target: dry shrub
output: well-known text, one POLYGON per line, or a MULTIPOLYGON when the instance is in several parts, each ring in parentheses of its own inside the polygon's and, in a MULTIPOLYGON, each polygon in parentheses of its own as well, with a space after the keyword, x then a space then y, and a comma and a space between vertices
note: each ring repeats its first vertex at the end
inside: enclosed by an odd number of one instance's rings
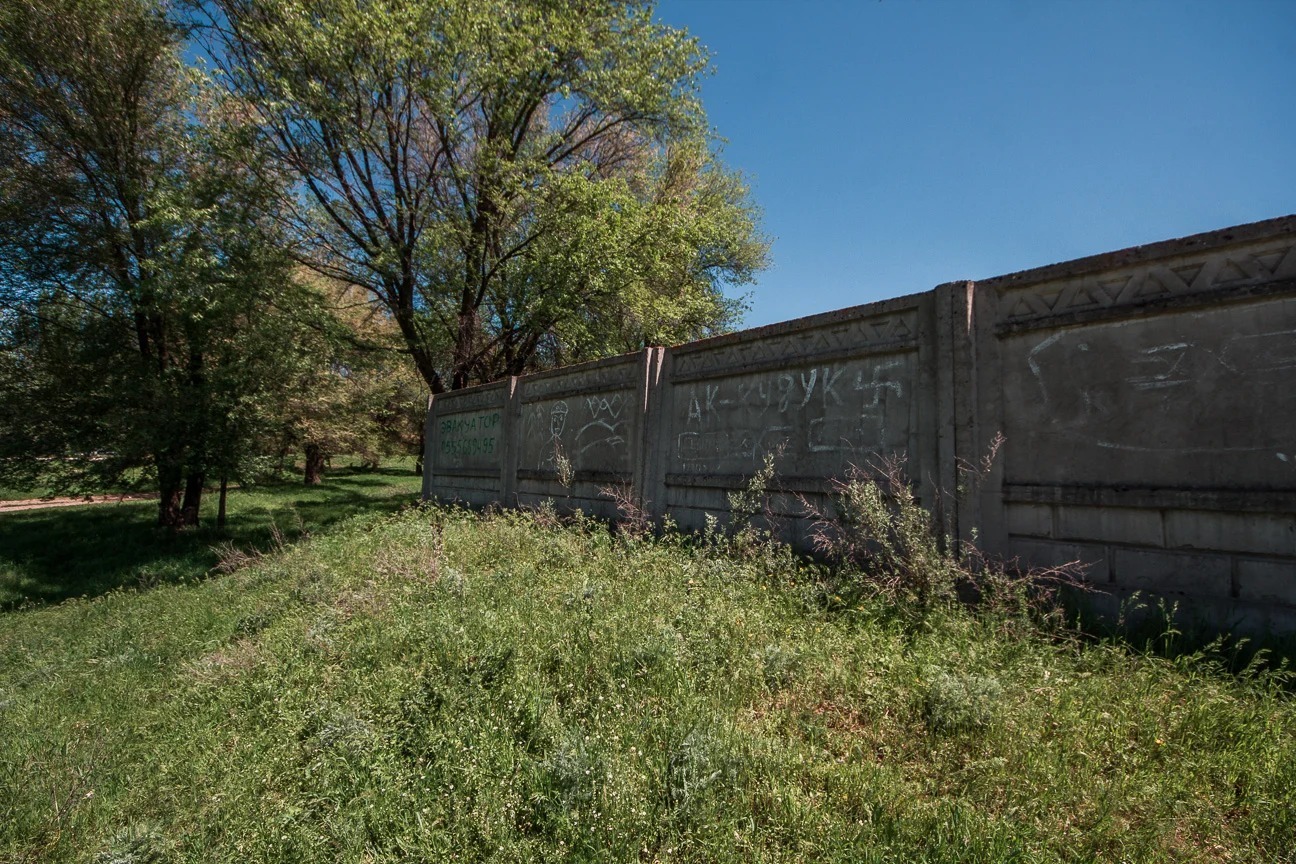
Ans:
MULTIPOLYGON (((211 551, 217 556, 217 562, 212 571, 224 575, 228 575, 258 562, 287 548, 289 542, 277 524, 270 524, 270 545, 268 550, 263 551, 253 546, 243 549, 228 541, 212 546, 211 551)), ((304 539, 309 537, 309 533, 305 529, 300 516, 297 515, 300 536, 304 539)))
MULTIPOLYGON (((877 458, 868 470, 852 465, 845 478, 829 482, 830 511, 824 512, 801 496, 801 504, 811 521, 810 538, 814 551, 837 565, 839 574, 859 590, 879 594, 923 615, 934 606, 960 598, 997 611, 1053 619, 1061 616, 1060 594, 1063 589, 1090 590, 1084 579, 1086 566, 1078 560, 1051 567, 1030 567, 1017 560, 1006 562, 990 558, 969 541, 955 541, 943 534, 935 516, 920 503, 905 472, 903 457, 877 458)), ((973 490, 988 471, 1004 439, 998 435, 983 463, 966 470, 963 491, 973 490)), ((938 511, 946 497, 938 492, 934 496, 938 511)))
POLYGON ((615 525, 618 531, 631 538, 643 538, 652 532, 654 525, 646 501, 643 505, 638 502, 633 486, 627 483, 622 483, 599 488, 599 495, 612 501, 617 511, 615 525))
POLYGON ((870 471, 852 465, 845 478, 830 481, 828 494, 831 502, 831 512, 820 511, 802 496, 801 503, 811 520, 810 539, 814 551, 835 563, 862 587, 923 610, 954 597, 960 579, 968 575, 937 528, 930 512, 920 505, 905 474, 902 457, 878 458, 870 471))
POLYGON ((767 523, 772 525, 775 519, 770 501, 770 489, 776 475, 776 461, 782 454, 781 446, 777 451, 766 452, 761 465, 742 488, 728 493, 727 497, 731 518, 731 530, 736 534, 755 531, 755 521, 758 516, 764 516, 767 523))

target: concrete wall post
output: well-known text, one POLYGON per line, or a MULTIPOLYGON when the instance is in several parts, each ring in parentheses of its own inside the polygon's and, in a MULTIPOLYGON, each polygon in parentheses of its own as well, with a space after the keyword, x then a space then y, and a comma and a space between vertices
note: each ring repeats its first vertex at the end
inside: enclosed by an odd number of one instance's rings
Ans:
POLYGON ((506 506, 517 506, 517 478, 519 454, 520 406, 519 392, 519 378, 511 375, 507 380, 502 421, 502 431, 501 438, 504 449, 501 460, 500 503, 506 506))

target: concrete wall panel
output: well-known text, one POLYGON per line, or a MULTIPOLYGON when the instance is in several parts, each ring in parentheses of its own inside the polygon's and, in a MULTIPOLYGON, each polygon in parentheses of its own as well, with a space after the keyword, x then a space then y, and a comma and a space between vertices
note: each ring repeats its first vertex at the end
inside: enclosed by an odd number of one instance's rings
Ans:
POLYGON ((1054 508, 1046 505, 1024 503, 1009 505, 1006 509, 1007 530, 1011 536, 1049 538, 1054 536, 1054 508))
POLYGON ((1006 478, 1011 483, 1100 484, 1116 476, 1127 486, 1296 489, 1296 462, 1290 430, 1296 415, 1296 391, 1288 386, 1296 369, 1296 297, 1218 307, 1014 334, 1004 340, 1002 378, 1005 395, 1005 434, 1015 445, 1006 451, 1006 478))
POLYGON ((1164 531, 1162 512, 1158 510, 1131 508, 1061 506, 1056 508, 1056 536, 1065 539, 1090 539, 1099 538, 1110 543, 1152 546, 1159 547, 1163 545, 1164 531))
POLYGON ((476 506, 503 500, 503 477, 511 444, 509 405, 511 380, 476 388, 438 395, 433 399, 427 431, 425 459, 425 496, 436 500, 461 501, 476 506))
POLYGON ((695 529, 728 510, 727 494, 744 486, 771 452, 777 455, 773 505, 785 538, 805 541, 802 499, 823 510, 827 483, 882 457, 901 456, 922 502, 941 496, 944 531, 996 555, 1043 567, 1084 560, 1092 582, 1112 589, 1113 602, 1135 590, 1160 592, 1195 602, 1213 620, 1266 626, 1296 621, 1296 272, 1296 217, 1285 217, 973 282, 949 282, 930 291, 665 349, 661 348, 438 396, 429 411, 425 495, 474 503, 554 504, 613 516, 602 487, 621 486, 649 514, 695 529))
POLYGON ((1291 605, 1291 599, 1296 593, 1296 569, 1290 561, 1249 559, 1240 559, 1237 563, 1237 585, 1239 598, 1243 600, 1266 605, 1291 605))
POLYGON ((1107 585, 1111 580, 1108 549, 1098 544, 1071 543, 1034 539, 1020 539, 1013 548, 1024 564, 1045 568, 1079 564, 1082 576, 1089 583, 1100 588, 1107 585))
MULTIPOLYGON (((853 466, 867 468, 878 456, 907 458, 909 471, 920 477, 935 464, 935 428, 923 420, 936 411, 923 339, 933 327, 931 295, 916 295, 671 348, 670 382, 660 426, 665 470, 663 496, 667 510, 685 527, 699 527, 706 514, 727 511, 727 493, 745 485, 771 452, 776 455, 777 487, 819 502, 827 480, 845 477, 853 466)), ((794 516, 804 511, 792 495, 781 501, 785 515, 794 516)))
POLYGON ((1166 547, 1174 549, 1201 549, 1235 551, 1279 555, 1296 560, 1296 516, 1284 514, 1235 513, 1200 511, 1168 511, 1165 516, 1166 532, 1166 547))
POLYGON ((1250 605, 1283 591, 1283 605, 1296 609, 1296 581, 1281 575, 1296 573, 1296 460, 1291 430, 1296 422, 1296 223, 1289 217, 1029 271, 976 283, 975 376, 979 390, 976 424, 1000 429, 1006 437, 1001 474, 981 496, 978 520, 990 549, 1032 560, 1048 551, 1039 545, 1044 526, 1041 508, 1051 509, 1050 539, 1104 551, 1105 565, 1118 591, 1146 590, 1186 599, 1220 621, 1231 615, 1250 622, 1281 620, 1250 605))
POLYGON ((1111 579, 1123 588, 1152 591, 1156 593, 1212 599, 1224 599, 1234 596, 1231 559, 1227 555, 1211 554, 1189 554, 1147 549, 1118 548, 1112 551, 1111 579))
POLYGON ((516 491, 518 503, 529 507, 550 499, 560 510, 581 509, 606 517, 616 515, 615 502, 603 491, 612 488, 632 490, 641 469, 648 365, 656 359, 659 348, 521 378, 517 396, 518 424, 516 491))

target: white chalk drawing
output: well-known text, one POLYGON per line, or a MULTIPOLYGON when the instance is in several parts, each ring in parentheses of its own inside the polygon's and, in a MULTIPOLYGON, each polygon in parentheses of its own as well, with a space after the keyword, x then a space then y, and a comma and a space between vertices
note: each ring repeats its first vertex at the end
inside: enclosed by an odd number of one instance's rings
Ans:
POLYGON ((585 399, 588 417, 587 422, 575 433, 577 451, 583 453, 597 447, 619 448, 627 442, 621 430, 627 421, 620 418, 624 405, 623 397, 618 393, 610 397, 602 396, 590 396, 585 399))
POLYGON ((700 382, 689 387, 682 406, 683 431, 676 434, 675 455, 685 470, 712 471, 728 461, 730 468, 759 463, 765 453, 783 449, 789 458, 804 454, 834 453, 857 454, 893 445, 887 417, 907 416, 907 409, 898 406, 905 397, 906 361, 898 358, 821 365, 795 371, 779 371, 731 380, 700 382))
MULTIPOLYGON (((758 429, 721 429, 704 432, 682 432, 676 438, 676 455, 687 464, 707 466, 711 463, 735 457, 744 462, 758 462, 763 453, 777 451, 788 439, 794 427, 773 425, 758 429)), ((707 470, 704 466, 697 470, 707 470)))
POLYGON ((566 459, 562 442, 562 437, 566 427, 567 418, 570 410, 566 402, 561 400, 554 403, 549 412, 549 436, 548 445, 544 451, 545 457, 542 465, 557 469, 566 459))
POLYGON ((1049 393, 1037 357, 1042 352, 1054 345, 1063 337, 1064 333, 1056 333, 1046 338, 1031 349, 1026 358, 1028 366, 1038 385, 1042 401, 1046 407, 1049 403, 1049 393))
POLYGON ((1210 329, 1194 328, 1195 339, 1157 339, 1154 334, 1168 328, 1148 327, 1142 341, 1128 327, 1054 333, 1036 344, 1024 356, 1038 399, 1023 401, 1022 412, 1032 417, 1027 426, 1050 428, 1066 437, 1104 449, 1180 455, 1273 451, 1289 441, 1289 432, 1279 423, 1265 420, 1285 416, 1283 405, 1296 402, 1291 373, 1296 367, 1296 329, 1277 329, 1260 333, 1231 333, 1225 321, 1210 329))
POLYGON ((560 461, 559 456, 574 463, 580 469, 623 469, 627 460, 631 399, 623 393, 603 393, 568 399, 533 403, 523 407, 520 463, 523 468, 555 469, 560 461))
POLYGON ((1130 376, 1124 380, 1138 390, 1158 389, 1191 384, 1192 380, 1183 361, 1190 350, 1195 347, 1192 343, 1177 342, 1142 349, 1131 361, 1132 365, 1146 369, 1152 374, 1130 376))
POLYGON ((551 442, 560 441, 565 428, 567 415, 569 414, 569 409, 565 401, 558 401, 551 408, 549 413, 550 419, 549 430, 551 442))
POLYGON ((719 391, 717 386, 705 385, 703 398, 699 396, 695 387, 689 399, 688 422, 703 422, 703 411, 710 412, 714 410, 714 400, 719 391))

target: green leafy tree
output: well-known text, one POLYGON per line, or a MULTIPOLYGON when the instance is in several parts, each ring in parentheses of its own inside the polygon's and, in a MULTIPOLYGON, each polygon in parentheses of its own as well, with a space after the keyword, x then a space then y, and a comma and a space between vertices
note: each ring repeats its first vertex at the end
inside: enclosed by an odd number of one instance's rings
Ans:
POLYGON ((70 465, 66 483, 112 483, 133 469, 153 475, 160 493, 159 522, 173 528, 195 523, 209 469, 227 470, 242 443, 241 425, 253 383, 267 373, 248 361, 266 341, 267 297, 281 285, 288 271, 272 223, 264 222, 265 178, 251 170, 239 128, 214 109, 202 76, 182 62, 183 35, 157 4, 142 0, 15 0, 0 6, 0 272, 0 307, 7 311, 2 336, 8 372, 0 380, 3 429, 0 470, 15 475, 70 465))
POLYGON ((363 288, 394 320, 421 375, 434 392, 543 365, 636 347, 647 341, 678 341, 731 327, 740 308, 723 293, 763 266, 766 252, 744 184, 716 160, 697 89, 708 63, 704 51, 686 32, 654 22, 652 4, 604 0, 213 0, 202 6, 232 104, 257 119, 271 167, 297 180, 280 213, 301 244, 303 260, 326 276, 363 288))
POLYGON ((311 309, 315 324, 299 334, 294 344, 294 360, 285 366, 285 379, 290 381, 279 409, 279 450, 303 452, 305 459, 304 481, 310 486, 322 482, 325 464, 333 455, 351 454, 376 467, 380 457, 422 449, 420 435, 427 402, 426 389, 402 350, 403 342, 391 319, 381 310, 375 310, 354 287, 313 279, 302 279, 314 296, 298 307, 311 309))

